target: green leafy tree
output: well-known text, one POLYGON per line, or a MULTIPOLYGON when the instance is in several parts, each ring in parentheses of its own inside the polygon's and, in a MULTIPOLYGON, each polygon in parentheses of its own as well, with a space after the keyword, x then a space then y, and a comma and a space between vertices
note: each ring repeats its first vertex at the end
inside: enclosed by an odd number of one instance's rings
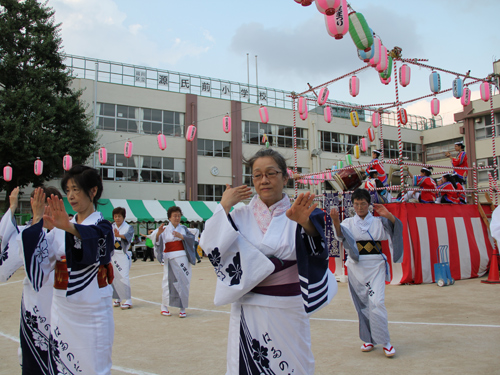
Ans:
POLYGON ((67 151, 72 156, 73 164, 84 163, 96 149, 97 131, 93 128, 91 119, 86 113, 83 105, 80 101, 81 91, 76 91, 71 88, 72 78, 64 63, 61 49, 60 24, 55 24, 53 9, 35 0, 0 0, 0 169, 10 163, 13 170, 13 181, 7 182, 0 178, 0 191, 5 190, 8 196, 15 186, 23 187, 31 183, 36 186, 63 174, 62 160, 67 151), (34 162, 38 156, 43 162, 43 174, 39 176, 34 175, 34 162))

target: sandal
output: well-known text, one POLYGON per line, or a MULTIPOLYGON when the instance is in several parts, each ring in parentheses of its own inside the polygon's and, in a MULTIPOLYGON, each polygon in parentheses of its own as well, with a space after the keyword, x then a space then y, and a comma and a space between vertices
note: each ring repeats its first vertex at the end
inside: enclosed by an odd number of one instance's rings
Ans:
POLYGON ((180 312, 179 315, 180 318, 185 318, 186 317, 186 313, 184 312, 180 312))
POLYGON ((171 316, 171 314, 168 310, 166 311, 162 310, 164 311, 161 311, 161 315, 166 316, 171 316))
POLYGON ((113 301, 113 307, 119 307, 120 305, 120 301, 113 301))
POLYGON ((122 304, 121 307, 122 310, 131 309, 132 307, 132 305, 128 304, 122 304))
POLYGON ((390 357, 394 356, 396 352, 395 351, 394 347, 392 346, 389 348, 383 347, 384 352, 386 356, 386 357, 390 357))
POLYGON ((370 343, 364 343, 361 347, 361 351, 365 352, 369 352, 373 350, 374 349, 374 345, 370 343))

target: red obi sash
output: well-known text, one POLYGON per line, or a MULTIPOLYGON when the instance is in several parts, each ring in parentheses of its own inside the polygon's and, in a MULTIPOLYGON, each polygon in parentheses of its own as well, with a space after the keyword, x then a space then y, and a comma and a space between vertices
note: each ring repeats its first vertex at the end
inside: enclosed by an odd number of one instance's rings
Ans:
POLYGON ((185 250, 182 241, 171 241, 173 242, 169 242, 165 243, 164 253, 172 252, 176 251, 185 250))

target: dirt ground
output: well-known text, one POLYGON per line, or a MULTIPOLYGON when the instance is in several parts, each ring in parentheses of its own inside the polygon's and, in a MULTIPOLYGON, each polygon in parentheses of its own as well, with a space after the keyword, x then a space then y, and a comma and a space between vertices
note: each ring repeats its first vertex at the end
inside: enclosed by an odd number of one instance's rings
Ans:
MULTIPOLYGON (((391 342, 398 353, 391 359, 385 357, 380 346, 370 353, 361 353, 356 314, 345 283, 339 284, 339 292, 330 305, 311 317, 312 348, 316 361, 316 374, 444 374, 500 374, 499 352, 500 336, 500 285, 483 284, 477 279, 458 281, 452 286, 438 287, 434 284, 391 286, 386 287, 386 306, 388 311, 391 342)), ((156 262, 138 260, 132 265, 131 280, 134 308, 124 311, 114 308, 115 328, 112 374, 171 374, 225 374, 229 306, 217 307, 213 305, 215 275, 208 261, 205 257, 202 262, 193 267, 190 301, 186 319, 179 319, 177 309, 172 308, 170 317, 160 316, 162 267, 156 262)), ((24 270, 18 270, 8 283, 0 284, 0 374, 21 374, 17 357, 20 303, 24 270)))

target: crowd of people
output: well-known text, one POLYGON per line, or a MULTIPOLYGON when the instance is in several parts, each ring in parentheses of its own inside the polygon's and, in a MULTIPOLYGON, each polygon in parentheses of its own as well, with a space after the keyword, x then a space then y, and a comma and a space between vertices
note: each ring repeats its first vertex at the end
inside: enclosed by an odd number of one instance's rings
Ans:
MULTIPOLYGON (((314 194, 300 194, 292 203, 284 191, 289 177, 285 158, 273 149, 262 149, 245 162, 252 172, 252 179, 256 194, 246 185, 232 187, 228 185, 214 214, 207 222, 201 238, 197 228, 188 228, 181 223, 182 211, 177 205, 167 209, 168 223, 140 236, 146 240, 143 261, 155 258, 163 265, 161 316, 171 316, 170 308, 179 308, 179 318, 187 317, 192 266, 199 262, 198 243, 208 257, 218 277, 214 302, 218 305, 231 304, 227 359, 227 374, 279 372, 286 362, 287 372, 298 374, 314 374, 314 358, 311 350, 310 315, 328 304, 337 292, 337 282, 328 267, 328 250, 325 246, 325 213, 318 209, 314 194), (267 337, 282 355, 263 359, 253 355, 253 347, 267 337), (249 204, 233 209, 235 205, 252 197, 249 204)), ((96 208, 103 191, 102 180, 97 170, 77 164, 67 172, 61 182, 61 187, 76 215, 71 218, 66 212, 60 191, 52 187, 37 187, 31 196, 32 218, 25 226, 17 226, 14 216, 18 203, 19 188, 14 189, 10 196, 10 206, 0 223, 1 248, 0 281, 7 281, 13 273, 24 265, 25 276, 21 306, 20 353, 23 374, 65 373, 71 369, 86 374, 110 374, 114 331, 113 306, 127 311, 133 307, 129 275, 133 256, 133 246, 138 240, 133 227, 126 223, 126 209, 118 207, 113 210, 113 225, 96 208), (46 325, 32 323, 42 321, 51 323, 46 325)), ((336 238, 343 243, 348 255, 349 291, 358 315, 362 352, 368 352, 381 343, 386 356, 391 357, 396 353, 390 342, 384 298, 388 261, 381 249, 380 241, 392 238, 393 261, 402 262, 402 223, 381 204, 390 200, 388 190, 378 189, 377 202, 372 202, 368 190, 387 186, 388 177, 380 160, 380 150, 375 150, 367 171, 368 181, 351 195, 356 216, 341 221, 336 207, 330 213, 336 238), (372 204, 379 217, 374 217, 367 209, 372 204)), ((422 167, 419 177, 410 175, 417 187, 441 191, 407 195, 423 203, 465 203, 465 194, 457 192, 465 185, 466 169, 443 175, 438 185, 431 177, 432 167, 422 167)), ((459 155, 451 161, 455 167, 468 166, 462 142, 455 145, 459 155)))

